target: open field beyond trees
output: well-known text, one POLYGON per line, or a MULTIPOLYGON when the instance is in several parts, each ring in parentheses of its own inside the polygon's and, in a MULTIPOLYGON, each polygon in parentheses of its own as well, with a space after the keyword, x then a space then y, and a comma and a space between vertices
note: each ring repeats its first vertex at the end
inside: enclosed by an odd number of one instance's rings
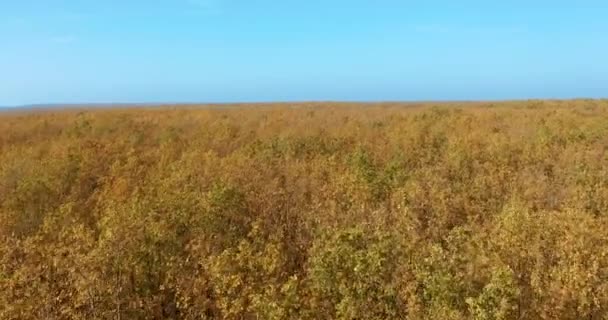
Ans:
POLYGON ((0 319, 608 319, 608 101, 595 100, 466 103, 370 104, 315 103, 219 106, 174 106, 115 109, 12 111, 0 113, 0 319))

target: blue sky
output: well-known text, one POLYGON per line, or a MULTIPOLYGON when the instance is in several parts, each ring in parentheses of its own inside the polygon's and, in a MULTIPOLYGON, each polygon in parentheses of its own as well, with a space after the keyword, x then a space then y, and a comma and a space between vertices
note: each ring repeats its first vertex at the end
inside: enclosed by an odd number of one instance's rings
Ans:
POLYGON ((443 100, 608 97, 608 1, 520 1, 427 0, 423 1, 363 0, 257 0, 19 0, 0 0, 0 105, 40 103, 114 102, 213 102, 314 100, 443 100))

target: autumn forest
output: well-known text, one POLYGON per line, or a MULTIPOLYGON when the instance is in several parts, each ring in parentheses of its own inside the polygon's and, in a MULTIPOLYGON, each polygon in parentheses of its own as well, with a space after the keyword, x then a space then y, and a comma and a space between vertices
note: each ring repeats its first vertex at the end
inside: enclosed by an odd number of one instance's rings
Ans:
POLYGON ((315 103, 183 106, 0 111, 0 319, 482 319, 608 319, 608 100, 531 100, 507 102, 383 103, 315 103))

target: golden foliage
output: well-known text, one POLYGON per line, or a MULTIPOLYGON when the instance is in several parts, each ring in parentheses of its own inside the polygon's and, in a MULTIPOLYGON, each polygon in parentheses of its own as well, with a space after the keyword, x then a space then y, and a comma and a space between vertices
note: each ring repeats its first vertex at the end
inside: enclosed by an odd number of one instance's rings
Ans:
POLYGON ((211 106, 166 106, 161 108, 27 111, 0 113, 0 319, 608 319, 608 100, 488 102, 484 103, 402 104, 318 104, 211 106))

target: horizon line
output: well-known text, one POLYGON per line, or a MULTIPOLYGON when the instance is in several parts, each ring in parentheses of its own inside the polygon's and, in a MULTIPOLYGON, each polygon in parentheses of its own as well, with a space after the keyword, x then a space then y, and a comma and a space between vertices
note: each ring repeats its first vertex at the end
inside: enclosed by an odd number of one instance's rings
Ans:
POLYGON ((156 106, 187 105, 191 106, 200 105, 239 105, 250 104, 254 105, 271 104, 308 103, 312 104, 329 103, 336 103, 340 104, 345 103, 375 104, 398 103, 408 104, 425 103, 471 103, 506 102, 545 101, 556 101, 607 100, 608 97, 583 97, 561 98, 535 98, 491 99, 449 99, 391 100, 351 100, 347 99, 339 100, 335 99, 319 100, 271 100, 267 101, 263 100, 240 101, 177 101, 155 102, 66 102, 32 103, 28 104, 8 105, 0 106, 0 109, 46 108, 68 107, 107 106, 156 106))

